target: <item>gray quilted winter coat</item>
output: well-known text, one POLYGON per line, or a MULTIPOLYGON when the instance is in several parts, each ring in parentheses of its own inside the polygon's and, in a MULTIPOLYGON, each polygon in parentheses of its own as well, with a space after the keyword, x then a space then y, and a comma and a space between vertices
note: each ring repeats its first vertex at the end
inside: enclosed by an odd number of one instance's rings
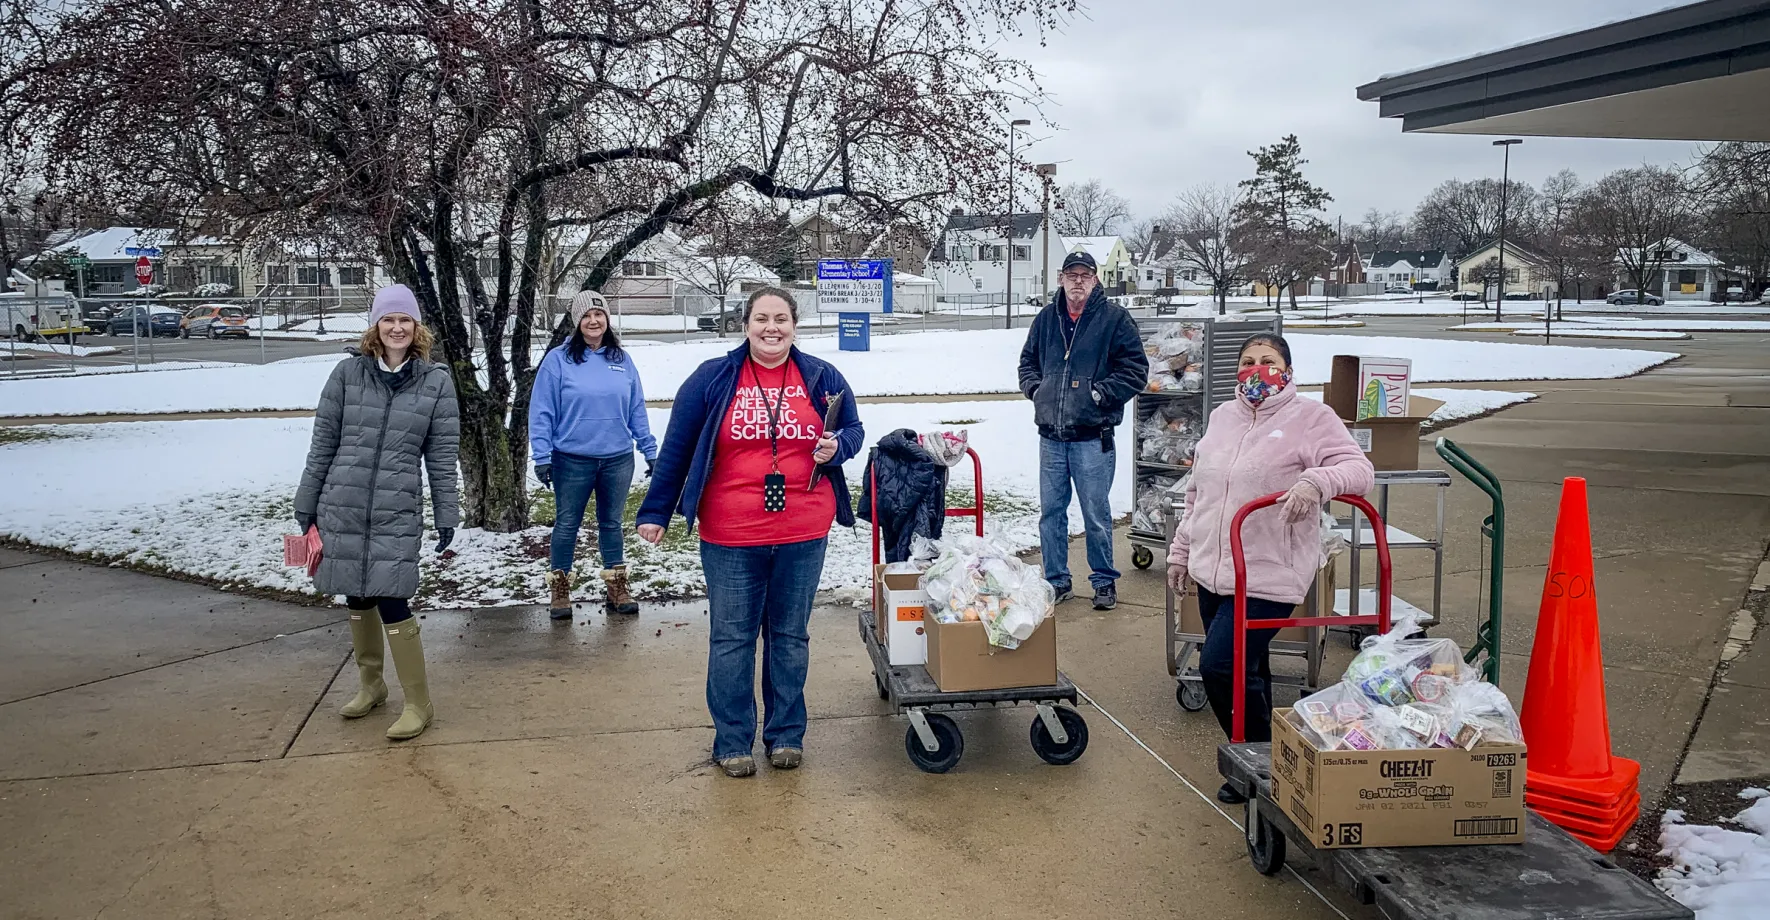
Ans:
POLYGON ((358 354, 339 363, 326 383, 317 408, 310 450, 295 500, 296 514, 315 516, 323 545, 322 560, 313 582, 320 595, 410 598, 418 589, 420 544, 423 536, 421 462, 430 482, 435 527, 459 526, 458 475, 459 416, 453 381, 445 366, 415 358, 411 375, 394 392, 381 380, 375 358, 358 354))

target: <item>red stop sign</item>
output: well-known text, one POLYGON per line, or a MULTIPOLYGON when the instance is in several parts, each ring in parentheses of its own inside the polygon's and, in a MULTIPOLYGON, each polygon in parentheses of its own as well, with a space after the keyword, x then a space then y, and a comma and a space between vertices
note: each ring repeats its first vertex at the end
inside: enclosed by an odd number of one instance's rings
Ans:
POLYGON ((135 267, 135 276, 139 284, 145 285, 149 284, 153 278, 153 267, 149 258, 145 256, 141 256, 136 260, 135 267))

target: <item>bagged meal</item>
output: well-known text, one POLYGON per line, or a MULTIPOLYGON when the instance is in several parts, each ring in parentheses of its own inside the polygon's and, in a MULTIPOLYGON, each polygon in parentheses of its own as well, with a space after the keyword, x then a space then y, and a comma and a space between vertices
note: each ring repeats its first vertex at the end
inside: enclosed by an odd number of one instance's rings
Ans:
POLYGON ((1372 702, 1385 706, 1399 706, 1414 702, 1439 702, 1451 686, 1478 680, 1478 674, 1463 661, 1461 651, 1453 640, 1441 638, 1407 639, 1421 630, 1413 617, 1395 619, 1389 632, 1366 639, 1361 650, 1348 666, 1343 679, 1359 688, 1372 702))
POLYGON ((1055 593, 1037 568, 1028 565, 989 540, 966 534, 929 544, 939 552, 923 573, 920 584, 928 596, 928 611, 939 624, 978 622, 984 625, 990 645, 1011 650, 1030 635, 1054 608, 1055 593))
POLYGON ((1508 697, 1497 686, 1479 681, 1452 686, 1444 704, 1451 716, 1446 729, 1450 743, 1444 746, 1470 749, 1485 744, 1521 744, 1524 740, 1520 721, 1508 697))

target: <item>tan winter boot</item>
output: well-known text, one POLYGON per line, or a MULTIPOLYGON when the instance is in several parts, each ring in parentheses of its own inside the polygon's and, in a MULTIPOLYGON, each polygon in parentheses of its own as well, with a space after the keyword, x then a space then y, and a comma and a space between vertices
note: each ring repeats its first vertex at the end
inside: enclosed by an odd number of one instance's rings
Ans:
POLYGON ((639 606, 630 594, 627 578, 627 570, 625 564, 602 570, 602 575, 606 588, 605 610, 609 613, 635 615, 639 612, 639 606))
POLYGON ((349 610, 349 623, 354 655, 359 673, 360 687, 356 695, 339 710, 343 718, 352 719, 363 717, 385 702, 388 696, 388 688, 383 679, 384 650, 382 625, 376 610, 349 610))
POLYGON ((569 620, 573 615, 572 602, 570 597, 571 587, 570 574, 562 570, 552 570, 549 576, 548 581, 551 596, 549 616, 553 620, 569 620))
POLYGON ((426 671, 420 636, 419 622, 416 617, 385 627, 387 642, 401 684, 404 698, 402 715, 385 733, 390 740, 406 740, 417 736, 423 732, 434 716, 434 710, 428 694, 426 671))

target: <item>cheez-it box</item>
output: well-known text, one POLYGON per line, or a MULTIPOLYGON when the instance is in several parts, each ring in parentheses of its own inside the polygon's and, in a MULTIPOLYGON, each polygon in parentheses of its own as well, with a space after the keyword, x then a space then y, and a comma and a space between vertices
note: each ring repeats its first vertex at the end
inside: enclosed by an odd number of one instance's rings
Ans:
POLYGON ((1297 731, 1284 708, 1273 713, 1271 761, 1273 797, 1285 814, 1310 836, 1314 847, 1326 849, 1523 843, 1526 823, 1524 796, 1527 751, 1523 745, 1487 745, 1469 749, 1319 751, 1297 731))

